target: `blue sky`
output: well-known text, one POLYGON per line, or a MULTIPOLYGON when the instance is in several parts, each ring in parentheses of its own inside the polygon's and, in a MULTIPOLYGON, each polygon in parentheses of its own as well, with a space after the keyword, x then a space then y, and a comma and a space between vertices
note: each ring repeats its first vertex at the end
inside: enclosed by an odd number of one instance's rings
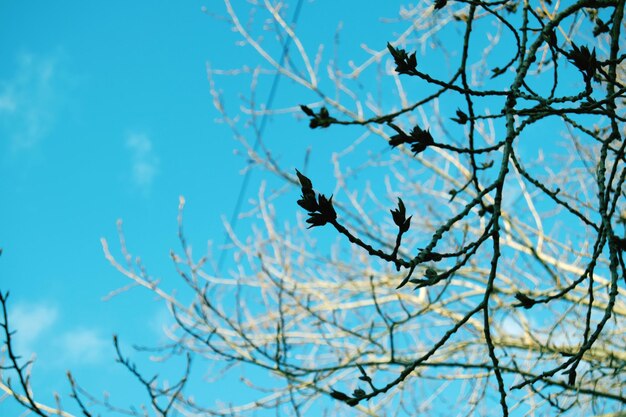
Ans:
MULTIPOLYGON (((128 282, 105 261, 99 239, 105 236, 116 251, 116 220, 122 218, 129 246, 156 275, 175 277, 168 253, 179 246, 176 236, 176 218, 179 195, 186 196, 186 228, 195 247, 204 248, 208 239, 220 244, 223 237, 222 216, 231 216, 246 160, 232 152, 239 148, 226 125, 217 124, 205 69, 208 62, 215 68, 232 68, 260 63, 253 51, 235 46, 237 39, 226 23, 209 15, 224 13, 222 4, 207 3, 208 14, 202 11, 203 2, 150 1, 97 3, 74 1, 61 3, 3 1, 0 5, 0 125, 0 193, 3 202, 0 220, 0 246, 5 250, 0 260, 0 290, 11 292, 9 308, 12 325, 17 329, 16 348, 27 358, 36 353, 33 383, 38 400, 49 401, 56 390, 69 402, 65 371, 70 368, 82 384, 96 394, 107 390, 130 403, 137 386, 113 360, 111 334, 118 333, 125 344, 163 341, 161 328, 168 318, 162 305, 142 291, 132 292, 103 303, 103 296, 128 282)), ((343 21, 347 47, 367 40, 382 42, 378 30, 358 31, 361 18, 374 23, 379 15, 393 15, 396 7, 366 10, 324 1, 304 2, 300 27, 307 47, 331 41, 338 21, 343 21)), ((295 137, 269 123, 272 143, 294 167, 300 162, 312 136, 304 123, 300 123, 301 135, 295 137)), ((234 99, 228 104, 238 109, 237 93, 249 90, 249 78, 219 79, 220 87, 234 99)), ((294 105, 288 84, 281 84, 276 102, 294 105)), ((12 400, 0 401, 0 415, 17 415, 19 409, 12 400)), ((260 180, 254 175, 247 195, 254 196, 260 180)), ((218 400, 228 396, 218 389, 211 394, 218 400)), ((265 100, 263 89, 259 90, 259 101, 265 100)))
MULTIPOLYGON (((12 291, 9 303, 11 324, 17 329, 16 347, 26 358, 36 353, 33 384, 38 399, 49 402, 56 390, 70 403, 65 371, 70 368, 80 383, 96 395, 106 390, 122 405, 146 402, 142 390, 114 360, 111 336, 118 333, 127 352, 132 344, 152 345, 165 340, 161 329, 169 317, 162 304, 145 291, 131 291, 105 302, 102 297, 129 283, 105 260, 99 239, 106 238, 114 255, 120 255, 115 222, 122 218, 128 249, 171 289, 179 284, 168 254, 180 248, 176 233, 179 196, 185 196, 185 231, 197 254, 211 241, 217 258, 224 231, 222 220, 231 216, 247 162, 227 125, 216 123, 219 115, 213 106, 205 67, 228 69, 259 65, 262 61, 251 48, 236 46, 240 39, 220 17, 224 12, 222 2, 158 1, 98 3, 71 1, 61 3, 4 1, 0 3, 0 125, 0 189, 2 200, 0 223, 0 291, 12 291)), ((369 55, 361 45, 380 49, 404 27, 380 22, 381 17, 397 15, 396 2, 377 2, 375 7, 362 7, 363 2, 304 1, 297 30, 309 52, 325 43, 324 60, 333 58, 332 41, 339 21, 343 24, 340 52, 356 62, 369 55)), ((310 169, 325 167, 315 172, 315 184, 331 190, 334 185, 329 155, 347 146, 361 133, 359 129, 344 128, 310 131, 304 119, 270 119, 263 140, 285 168, 301 167, 307 147, 313 146, 310 169)), ((249 74, 214 78, 225 96, 227 109, 237 113, 250 87, 249 74)), ((278 89, 275 107, 289 107, 318 99, 283 79, 278 89)), ((227 400, 237 393, 238 375, 201 389, 206 401, 227 400)), ((255 170, 245 199, 255 198, 261 181, 272 178, 255 170)), ((0 401, 0 415, 18 415, 20 408, 11 400, 0 401)), ((256 96, 259 103, 265 102, 272 75, 264 75, 256 96)), ((390 151, 380 140, 362 150, 366 157, 390 151)), ((276 208, 293 220, 298 210, 293 198, 276 208)), ((246 17, 246 1, 233 0, 233 5, 246 17)), ((532 134, 519 147, 535 151, 532 134)), ((397 103, 397 96, 381 94, 386 106, 397 103)), ((224 272, 233 268, 232 256, 227 252, 224 272)), ((442 113, 452 113, 457 109, 442 102, 442 113)), ((424 61, 439 59, 437 46, 424 61)), ((245 237, 246 222, 239 224, 239 232, 245 237)), ((278 42, 273 42, 272 52, 278 55, 278 42)), ((331 93, 328 81, 320 85, 331 93)), ((327 233, 316 229, 316 237, 327 233)))
MULTIPOLYGON (((235 53, 220 42, 230 35, 227 26, 202 13, 200 2, 162 2, 110 3, 101 8, 93 3, 67 2, 61 6, 48 3, 2 2, 0 10, 0 115, 0 193, 4 202, 0 226, 3 254, 0 264, 2 291, 11 290, 10 311, 13 326, 18 329, 17 346, 26 358, 33 351, 37 356, 33 385, 43 401, 51 398, 52 389, 66 395, 65 369, 73 369, 81 382, 95 393, 120 388, 110 381, 126 381, 131 389, 135 383, 113 364, 111 336, 115 331, 128 343, 159 341, 164 314, 161 305, 143 294, 131 293, 103 303, 102 296, 127 282, 104 260, 99 240, 103 236, 116 242, 116 219, 124 219, 129 242, 151 267, 172 273, 168 253, 176 244, 176 215, 179 195, 186 195, 195 238, 221 240, 221 215, 232 211, 243 161, 233 155, 234 142, 225 126, 215 124, 205 69, 206 61, 218 60, 227 65, 235 53)), ((0 410, 18 414, 12 400, 0 402, 0 410)))

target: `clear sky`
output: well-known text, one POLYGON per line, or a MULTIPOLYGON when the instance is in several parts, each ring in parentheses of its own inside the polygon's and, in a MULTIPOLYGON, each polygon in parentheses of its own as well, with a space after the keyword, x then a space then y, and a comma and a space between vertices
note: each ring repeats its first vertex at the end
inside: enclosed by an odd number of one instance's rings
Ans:
MULTIPOLYGON (((128 247, 169 289, 179 284, 168 253, 179 248, 176 219, 180 195, 186 197, 185 229, 196 254, 203 251, 211 240, 218 249, 224 236, 223 218, 231 218, 247 161, 228 127, 215 121, 219 116, 212 103, 206 69, 254 67, 263 62, 251 48, 237 46, 239 39, 223 19, 224 5, 219 1, 174 1, 170 0, 89 2, 73 0, 61 2, 0 0, 0 248, 0 291, 10 291, 9 310, 11 324, 17 331, 15 348, 26 358, 37 355, 32 379, 37 399, 50 403, 55 390, 70 404, 65 371, 70 369, 84 387, 94 394, 111 391, 111 401, 123 405, 147 402, 142 389, 114 359, 111 335, 118 334, 126 351, 134 344, 153 345, 166 341, 162 329, 169 319, 163 304, 143 290, 132 290, 105 302, 105 295, 129 283, 104 258, 100 238, 105 237, 118 257, 116 222, 122 218, 128 247)), ((397 16, 398 2, 304 0, 297 28, 306 49, 314 52, 320 43, 325 44, 324 63, 334 57, 333 40, 338 23, 342 22, 341 53, 357 62, 368 55, 367 48, 381 49, 405 27, 386 23, 380 18, 397 16)), ((307 147, 312 147, 311 166, 326 164, 315 176, 316 185, 332 178, 328 155, 350 144, 356 137, 349 128, 310 131, 304 118, 268 122, 264 142, 285 168, 301 167, 307 147)), ((245 74, 237 77, 217 77, 218 88, 224 91, 227 107, 236 113, 242 104, 240 96, 250 90, 250 76, 245 74)), ((207 404, 239 395, 237 374, 198 390, 207 404)), ((318 99, 310 94, 296 97, 294 85, 283 79, 277 90, 276 107, 290 107, 318 99)), ((11 398, 0 402, 0 417, 18 415, 22 410, 11 398)), ((245 199, 254 198, 264 176, 255 170, 245 199)), ((256 100, 265 103, 272 74, 264 76, 256 100)), ((279 208, 294 218, 299 210, 293 198, 279 208)), ((364 150, 373 154, 390 151, 381 140, 364 150)), ((232 0, 233 5, 247 19, 247 0, 232 0)), ((228 252, 223 272, 235 265, 228 252)), ((246 236, 245 224, 240 224, 239 233, 246 236)), ((441 110, 453 115, 455 107, 441 110)), ((279 55, 276 41, 272 53, 279 55)), ((433 68, 440 73, 450 68, 433 68)))
MULTIPOLYGON (((220 69, 259 64, 259 58, 249 49, 234 46, 237 39, 227 24, 210 14, 223 14, 223 4, 192 1, 30 2, 0 1, 0 194, 2 199, 0 222, 0 290, 12 292, 9 302, 11 324, 17 330, 16 347, 25 359, 36 353, 33 383, 37 399, 49 402, 56 390, 70 403, 65 371, 70 368, 81 383, 96 395, 106 389, 131 404, 137 385, 113 359, 111 334, 118 333, 125 345, 163 341, 161 328, 167 317, 162 305, 140 290, 103 302, 104 295, 128 282, 104 260, 99 238, 106 237, 116 250, 116 219, 123 219, 130 250, 141 257, 155 275, 176 280, 168 251, 179 247, 176 235, 176 218, 179 194, 187 198, 186 225, 191 243, 202 249, 210 239, 220 245, 223 237, 222 216, 231 216, 241 181, 240 171, 247 162, 232 151, 239 148, 226 125, 214 123, 218 115, 213 107, 206 74, 206 63, 220 69)), ((365 41, 384 43, 388 36, 373 25, 379 16, 392 16, 398 5, 353 8, 355 2, 304 1, 300 27, 308 46, 331 41, 338 22, 343 21, 347 49, 365 41), (368 31, 362 31, 361 21, 368 21, 368 31)), ((301 123, 302 136, 296 137, 269 125, 274 147, 299 164, 310 137, 305 124, 301 123)), ((237 110, 236 93, 249 90, 249 80, 222 78, 220 86, 234 98, 230 105, 237 110)), ((11 400, 0 401, 0 415, 18 415, 20 408, 11 400)), ((291 102, 288 83, 280 86, 277 101, 291 102)), ((209 394, 215 399, 226 399, 231 388, 225 385, 209 394)), ((248 195, 254 197, 260 179, 253 177, 248 195)), ((244 1, 234 0, 234 7, 244 6, 244 1)))

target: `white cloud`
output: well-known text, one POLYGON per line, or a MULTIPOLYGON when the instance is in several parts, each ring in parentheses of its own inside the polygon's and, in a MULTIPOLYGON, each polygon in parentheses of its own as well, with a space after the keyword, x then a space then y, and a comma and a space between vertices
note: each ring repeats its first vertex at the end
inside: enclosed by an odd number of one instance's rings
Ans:
POLYGON ((6 137, 10 139, 10 146, 12 151, 32 149, 37 146, 52 128, 55 118, 55 112, 58 107, 60 96, 58 92, 61 79, 59 71, 58 56, 46 57, 37 56, 32 54, 22 54, 18 56, 14 77, 0 81, 0 131, 6 137))
POLYGON ((48 359, 42 363, 49 365, 68 367, 68 366, 93 364, 112 357, 110 338, 102 336, 98 330, 63 326, 66 320, 59 320, 60 312, 58 308, 46 303, 37 304, 23 303, 14 306, 9 312, 9 322, 11 330, 16 331, 13 337, 13 347, 16 354, 26 358, 33 354, 48 359))
POLYGON ((56 323, 58 316, 58 309, 49 305, 40 305, 18 304, 9 312, 9 322, 11 329, 16 331, 14 337, 15 343, 14 347, 20 355, 26 355, 34 352, 34 343, 48 330, 56 323))
POLYGON ((151 185, 158 171, 159 160, 153 149, 152 143, 146 134, 141 134, 135 133, 128 135, 126 142, 126 147, 130 150, 132 159, 132 180, 135 186, 139 187, 145 192, 149 191, 151 185))
POLYGON ((80 363, 95 363, 105 358, 107 351, 110 346, 110 341, 101 336, 97 331, 89 329, 77 329, 64 332, 59 339, 59 346, 62 350, 63 359, 73 364, 80 363))

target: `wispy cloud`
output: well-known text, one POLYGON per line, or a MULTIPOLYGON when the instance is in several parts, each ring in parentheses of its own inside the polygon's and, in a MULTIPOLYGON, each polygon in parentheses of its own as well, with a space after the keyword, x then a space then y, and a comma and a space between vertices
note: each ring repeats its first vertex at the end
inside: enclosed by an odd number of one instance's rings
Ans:
POLYGON ((10 325, 12 329, 17 331, 14 337, 16 350, 24 355, 34 352, 35 348, 35 343, 56 323, 58 316, 58 312, 57 308, 50 305, 46 305, 18 304, 10 311, 9 315, 10 325))
POLYGON ((48 355, 47 365, 66 367, 76 365, 90 365, 112 358, 112 343, 109 337, 103 336, 101 331, 68 325, 67 320, 60 320, 61 311, 49 302, 44 303, 25 303, 15 304, 9 312, 9 322, 11 329, 16 332, 13 338, 13 347, 16 353, 23 357, 28 357, 33 354, 40 355, 48 355))
POLYGON ((59 346, 62 350, 63 360, 75 364, 79 363, 84 364, 96 363, 108 356, 107 352, 110 348, 111 342, 96 331, 91 329, 75 329, 62 333, 59 339, 59 346))
POLYGON ((138 133, 128 134, 126 141, 126 147, 131 151, 132 165, 132 171, 131 175, 133 184, 141 189, 145 192, 149 191, 152 183, 158 171, 159 159, 155 153, 149 137, 145 134, 138 133))
POLYGON ((11 151, 27 150, 36 147, 49 132, 53 126, 60 96, 58 93, 60 89, 59 82, 63 80, 59 70, 59 56, 44 57, 26 53, 18 56, 14 75, 8 79, 0 80, 0 131, 5 138, 9 138, 11 151))

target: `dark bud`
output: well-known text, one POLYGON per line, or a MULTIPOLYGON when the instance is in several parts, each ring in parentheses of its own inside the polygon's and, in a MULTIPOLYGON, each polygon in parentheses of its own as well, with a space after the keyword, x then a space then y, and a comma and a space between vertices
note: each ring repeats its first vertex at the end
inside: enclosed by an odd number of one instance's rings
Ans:
POLYGON ((411 226, 411 215, 407 220, 406 215, 406 208, 401 198, 398 198, 398 208, 394 210, 390 210, 393 221, 400 230, 400 234, 401 233, 407 232, 411 226))
POLYGON ((596 18, 595 22, 595 26, 593 29, 593 33, 594 37, 596 37, 604 33, 608 33, 610 30, 608 23, 604 23, 601 19, 597 18, 596 18))
POLYGON ((326 225, 327 221, 326 216, 320 213, 309 213, 309 218, 305 221, 310 224, 308 227, 309 229, 313 227, 326 225))
POLYGON ((394 59, 396 66, 396 72, 403 74, 408 74, 410 75, 415 73, 417 64, 416 57, 416 53, 407 54, 405 50, 400 48, 395 48, 388 42, 387 47, 391 54, 394 59))
POLYGON ((309 218, 305 221, 310 224, 309 228, 317 226, 322 226, 331 221, 335 220, 337 216, 332 203, 332 196, 328 198, 321 194, 316 197, 311 180, 296 170, 297 175, 301 186, 302 196, 297 202, 297 204, 308 212, 309 218))
POLYGON ((346 402, 351 399, 349 396, 344 393, 333 389, 330 394, 332 398, 342 401, 346 402))
POLYGON ((424 130, 419 127, 420 126, 415 126, 411 132, 411 137, 419 142, 429 145, 434 144, 434 140, 432 136, 429 131, 430 130, 424 130))
POLYGON ((416 155, 424 151, 429 145, 434 144, 434 140, 432 136, 428 130, 422 130, 419 126, 415 126, 411 132, 411 137, 413 141, 411 148, 412 152, 416 155))
POLYGON ((398 51, 388 42, 387 45, 387 47, 390 52, 390 53, 394 59, 395 60, 401 57, 398 51))
POLYGON ((313 188, 311 180, 307 177, 302 174, 296 169, 296 173, 302 188, 303 193, 306 191, 312 191, 313 188))
POLYGON ((395 147, 401 144, 407 143, 411 142, 411 137, 406 134, 406 133, 402 132, 402 133, 397 134, 390 137, 389 144, 393 147, 395 147))
POLYGON ((572 49, 568 57, 569 61, 577 67, 584 75, 585 79, 590 80, 594 76, 599 65, 596 57, 596 53, 595 48, 590 52, 586 45, 579 48, 574 44, 572 44, 572 49))
POLYGON ((328 199, 322 194, 318 194, 318 211, 328 218, 328 221, 335 220, 337 216, 332 203, 332 196, 328 199))
POLYGON ((410 224, 411 222, 412 216, 409 216, 406 220, 402 225, 399 230, 403 233, 407 232, 410 228, 410 224))
POLYGON ((491 77, 492 79, 497 77, 503 74, 506 70, 506 68, 501 68, 497 67, 492 69, 492 75, 491 77))
POLYGON ((325 225, 327 223, 336 220, 337 216, 332 203, 332 196, 328 198, 321 194, 318 195, 317 203, 314 202, 315 198, 313 193, 312 197, 310 196, 303 197, 303 199, 298 201, 299 205, 309 211, 309 218, 305 221, 310 224, 308 228, 325 225))
POLYGON ((437 10, 441 9, 446 6, 447 2, 447 0, 436 0, 434 7, 435 10, 437 10))
POLYGON ((297 201, 297 204, 301 207, 309 212, 314 212, 318 210, 318 205, 315 196, 315 194, 311 192, 312 193, 307 193, 302 195, 301 199, 297 201))
POLYGON ((308 106, 304 105, 300 105, 301 110, 307 115, 311 117, 315 117, 315 115, 314 111, 309 108, 308 106))
POLYGON ((457 122, 455 123, 462 124, 460 125, 466 124, 469 119, 467 115, 462 111, 459 108, 456 112, 457 117, 455 118, 451 118, 451 120, 457 122))
POLYGON ((390 137, 389 143, 393 148, 401 144, 411 144, 411 149, 416 155, 422 152, 430 145, 435 143, 433 138, 429 131, 421 129, 419 126, 415 126, 412 130, 410 134, 407 134, 398 127, 390 123, 389 124, 395 131, 396 129, 397 134, 390 137))
POLYGON ((415 154, 413 155, 417 155, 424 151, 427 147, 427 145, 418 142, 411 145, 411 151, 415 154))
POLYGON ((359 388, 358 388, 356 389, 355 389, 352 395, 356 398, 363 398, 366 394, 366 393, 363 389, 359 388))
POLYGON ((313 129, 319 127, 325 128, 331 125, 336 119, 330 116, 328 110, 323 106, 317 114, 311 109, 304 105, 299 106, 305 114, 311 117, 309 123, 309 127, 313 129))
POLYGON ((356 406, 359 403, 359 399, 357 398, 351 398, 346 401, 346 404, 352 407, 356 406))
POLYGON ((399 199, 398 197, 398 209, 390 210, 395 224, 399 227, 403 225, 406 220, 406 209, 404 204, 400 197, 399 199))
POLYGON ((520 306, 526 309, 530 309, 538 302, 524 294, 520 292, 515 293, 515 297, 520 303, 515 306, 520 306))
POLYGON ((448 192, 450 196, 449 202, 452 202, 455 198, 459 191, 452 189, 453 190, 449 190, 448 192))
POLYGON ((318 207, 318 203, 317 203, 311 180, 302 174, 296 169, 296 173, 298 177, 301 187, 302 194, 301 199, 297 201, 297 204, 309 212, 313 212, 317 211, 318 207))

